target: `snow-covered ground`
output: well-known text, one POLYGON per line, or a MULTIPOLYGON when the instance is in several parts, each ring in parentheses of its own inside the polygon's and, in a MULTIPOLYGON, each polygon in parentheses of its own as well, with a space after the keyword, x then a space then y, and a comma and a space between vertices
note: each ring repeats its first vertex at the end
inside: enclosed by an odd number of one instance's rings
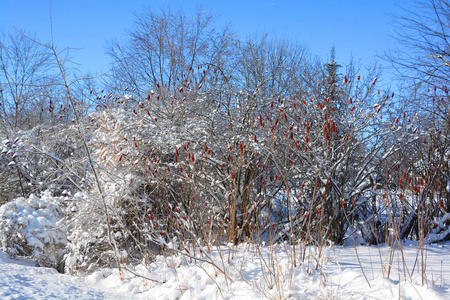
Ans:
MULTIPOLYGON (((329 247, 321 255, 322 271, 316 271, 314 260, 293 269, 289 268, 286 249, 282 244, 275 247, 262 247, 258 250, 254 245, 243 245, 239 247, 222 247, 220 252, 216 249, 211 255, 216 267, 207 262, 196 262, 185 257, 161 257, 147 268, 140 266, 133 270, 151 281, 122 272, 122 279, 118 274, 118 270, 104 269, 85 277, 59 274, 54 269, 34 267, 34 263, 21 259, 12 259, 0 251, 0 299, 247 299, 398 299, 400 294, 402 299, 450 299, 450 243, 428 245, 423 257, 426 261, 426 278, 422 287, 422 270, 418 264, 422 259, 415 242, 405 242, 402 247, 402 251, 397 251, 390 255, 390 247, 380 246, 361 246, 357 248, 358 257, 353 247, 329 247), (385 278, 390 266, 390 277, 385 278)), ((311 257, 319 257, 313 252, 311 257)), ((207 261, 209 257, 202 256, 207 261)))
POLYGON ((112 291, 105 290, 100 286, 86 284, 85 279, 80 277, 60 274, 55 269, 35 267, 35 263, 22 259, 11 259, 4 253, 0 251, 0 299, 4 300, 13 299, 110 299, 134 299, 131 295, 122 294, 112 291))

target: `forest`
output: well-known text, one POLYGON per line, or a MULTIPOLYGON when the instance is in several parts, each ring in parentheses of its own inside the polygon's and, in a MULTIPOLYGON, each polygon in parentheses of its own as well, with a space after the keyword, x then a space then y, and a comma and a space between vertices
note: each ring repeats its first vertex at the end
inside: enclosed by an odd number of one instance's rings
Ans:
MULTIPOLYGON (((172 9, 145 10, 138 14, 125 43, 110 41, 107 51, 112 63, 107 73, 101 76, 75 76, 68 65, 66 50, 18 30, 0 37, 0 249, 12 256, 31 258, 41 266, 51 267, 68 274, 87 274, 108 266, 154 282, 153 278, 132 267, 141 264, 149 266, 160 256, 174 256, 210 265, 215 272, 231 282, 222 260, 211 254, 221 248, 248 245, 257 249, 283 244, 291 269, 306 265, 311 273, 320 274, 325 250, 330 246, 386 245, 400 248, 403 241, 417 241, 423 265, 427 245, 450 240, 450 100, 449 91, 450 57, 449 46, 450 2, 443 0, 424 1, 424 19, 412 14, 397 20, 402 26, 396 37, 402 48, 383 57, 397 71, 398 85, 389 87, 378 83, 385 75, 377 64, 362 66, 356 59, 348 62, 335 61, 335 48, 330 49, 330 58, 325 61, 300 44, 264 35, 242 40, 229 27, 219 28, 212 14, 202 11, 190 16, 172 9)), ((277 271, 268 267, 267 273, 276 278, 277 271)), ((255 250, 263 258, 262 250, 255 250)))

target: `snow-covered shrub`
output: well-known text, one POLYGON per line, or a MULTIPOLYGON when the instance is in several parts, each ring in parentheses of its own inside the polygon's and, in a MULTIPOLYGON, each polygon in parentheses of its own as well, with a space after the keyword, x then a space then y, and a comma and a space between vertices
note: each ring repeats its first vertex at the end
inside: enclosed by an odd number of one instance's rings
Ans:
POLYGON ((205 243, 216 243, 216 234, 222 234, 225 228, 230 228, 229 240, 236 242, 250 235, 249 224, 254 211, 250 210, 252 195, 256 188, 251 186, 257 176, 257 168, 256 160, 263 159, 256 154, 252 140, 241 135, 233 136, 233 132, 219 127, 208 130, 207 120, 196 113, 189 113, 188 107, 206 101, 204 97, 176 102, 177 106, 172 109, 172 115, 166 115, 160 111, 156 122, 150 115, 155 115, 159 108, 154 106, 159 95, 148 95, 152 102, 138 103, 132 113, 122 108, 95 113, 96 127, 91 143, 97 162, 105 167, 98 173, 110 209, 122 231, 123 236, 131 240, 129 244, 145 246, 149 240, 158 244, 162 235, 170 239, 176 238, 180 248, 183 243, 196 243, 200 239, 205 243), (217 135, 219 130, 222 138, 216 139, 209 134, 217 135), (241 228, 239 236, 235 228, 241 228))
MULTIPOLYGON (((73 199, 77 204, 77 210, 68 228, 67 244, 66 248, 67 252, 64 257, 65 265, 65 272, 70 274, 83 273, 89 273, 94 271, 100 267, 115 267, 116 263, 113 250, 111 247, 107 233, 107 226, 104 211, 99 196, 94 193, 83 192, 75 194, 73 199)), ((118 254, 122 260, 127 257, 126 248, 127 250, 127 242, 132 242, 130 239, 126 240, 118 225, 122 217, 111 212, 111 204, 108 209, 110 210, 110 225, 112 232, 111 241, 119 251, 118 254)))
MULTIPOLYGON (((107 204, 112 232, 112 241, 121 256, 127 256, 128 261, 140 262, 142 258, 154 255, 158 248, 150 250, 155 245, 150 237, 159 237, 162 229, 166 235, 174 232, 177 227, 175 219, 171 214, 169 207, 186 211, 187 207, 180 208, 192 199, 192 187, 186 186, 185 181, 169 169, 179 170, 180 166, 174 159, 173 154, 182 148, 182 141, 189 137, 187 132, 180 127, 179 130, 173 129, 174 123, 161 117, 157 120, 159 125, 145 114, 131 114, 123 109, 95 112, 96 128, 90 144, 97 163, 103 167, 99 171, 99 178, 107 204), (153 219, 154 227, 149 232, 149 227, 141 227, 149 218, 153 219), (175 223, 170 224, 170 217, 175 223), (123 255, 124 252, 131 253, 123 255)), ((111 250, 106 226, 104 209, 99 196, 92 191, 93 195, 84 200, 73 223, 72 233, 69 237, 70 242, 68 246, 69 252, 66 258, 66 270, 70 272, 88 272, 97 266, 114 264, 112 253, 104 250, 111 250)), ((183 165, 184 173, 189 172, 190 167, 183 165)), ((192 143, 191 149, 201 147, 192 143)), ((198 220, 193 214, 190 219, 198 220)))
POLYGON ((0 142, 0 204, 21 196, 25 197, 32 193, 38 194, 48 189, 52 190, 54 195, 61 195, 64 190, 80 190, 87 187, 83 182, 87 169, 83 161, 85 157, 71 127, 60 125, 51 126, 39 125, 27 131, 17 132, 14 139, 6 139, 0 142))
POLYGON ((101 210, 98 206, 99 201, 95 201, 86 194, 77 193, 74 197, 81 200, 76 215, 71 225, 67 240, 67 252, 65 256, 65 273, 74 273, 87 271, 93 268, 99 267, 103 264, 97 262, 101 260, 99 257, 108 255, 106 253, 103 255, 102 252, 110 250, 107 244, 106 225, 101 210))
POLYGON ((65 197, 53 197, 49 191, 45 191, 40 198, 33 194, 26 198, 20 197, 0 207, 0 249, 12 256, 24 256, 34 259, 40 266, 53 267, 62 270, 66 241, 66 235, 63 224, 65 219, 64 202, 65 197))

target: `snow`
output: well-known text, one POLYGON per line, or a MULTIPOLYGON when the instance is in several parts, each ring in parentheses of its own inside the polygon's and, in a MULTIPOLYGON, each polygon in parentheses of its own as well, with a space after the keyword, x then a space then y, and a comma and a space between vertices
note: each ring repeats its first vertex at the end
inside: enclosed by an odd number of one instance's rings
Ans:
POLYGON ((88 285, 79 277, 70 276, 58 273, 55 269, 34 267, 34 263, 21 259, 11 259, 4 253, 0 251, 0 299, 6 300, 13 299, 131 299, 131 297, 117 293, 110 293, 106 291, 102 291, 93 286, 88 285))
MULTIPOLYGON (((322 267, 317 269, 317 260, 311 259, 304 262, 297 261, 297 267, 291 269, 288 258, 288 246, 283 244, 272 247, 267 246, 261 247, 251 244, 236 246, 230 245, 213 249, 210 255, 202 255, 203 261, 197 261, 184 255, 159 257, 145 268, 142 264, 131 270, 142 277, 135 276, 123 269, 119 275, 118 269, 101 269, 87 276, 71 276, 57 273, 54 269, 37 267, 30 261, 22 259, 12 259, 0 251, 0 299, 259 299, 272 298, 295 299, 303 298, 314 299, 398 299, 400 294, 402 299, 448 299, 450 295, 450 270, 447 266, 450 256, 450 243, 426 245, 426 278, 422 286, 421 269, 416 261, 421 259, 418 242, 402 242, 402 251, 390 252, 391 248, 384 245, 376 246, 345 247, 337 246, 323 248, 320 261, 322 267), (390 277, 386 277, 390 265, 390 277), (212 266, 210 259, 215 263, 217 267, 212 266)), ((317 257, 317 248, 307 248, 307 253, 311 253, 311 257, 317 257)))
POLYGON ((327 273, 330 281, 335 283, 342 292, 357 298, 363 297, 379 299, 398 299, 399 290, 403 299, 447 299, 450 295, 450 282, 448 282, 450 271, 446 266, 446 262, 450 259, 449 243, 436 245, 428 245, 426 253, 426 272, 428 281, 422 287, 420 274, 421 270, 417 265, 416 258, 420 259, 417 242, 404 242, 402 246, 402 251, 393 252, 390 278, 384 278, 389 269, 389 255, 391 248, 383 246, 357 246, 358 255, 364 271, 363 275, 354 248, 348 247, 342 248, 336 248, 336 262, 340 266, 336 268, 330 268, 327 273), (403 268, 402 252, 403 252, 406 268, 403 268), (371 286, 367 284, 364 275, 365 274, 371 286))

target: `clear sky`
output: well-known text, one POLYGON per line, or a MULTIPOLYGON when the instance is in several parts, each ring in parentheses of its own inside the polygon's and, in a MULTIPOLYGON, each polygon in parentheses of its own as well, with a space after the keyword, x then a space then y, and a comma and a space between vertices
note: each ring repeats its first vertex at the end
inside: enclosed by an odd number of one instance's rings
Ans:
POLYGON ((326 60, 329 56, 331 47, 335 45, 337 61, 345 64, 351 56, 362 61, 364 65, 371 63, 377 54, 381 54, 388 49, 388 43, 392 43, 389 37, 394 27, 392 14, 402 14, 401 6, 405 6, 406 0, 248 0, 222 0, 218 1, 174 0, 54 0, 0 0, 0 30, 7 32, 17 28, 36 35, 42 41, 50 41, 50 5, 52 18, 55 44, 58 48, 70 47, 82 49, 71 53, 74 61, 80 64, 79 69, 83 72, 90 71, 94 73, 104 71, 109 61, 105 53, 105 45, 110 39, 126 40, 126 30, 132 27, 135 13, 139 13, 145 5, 155 9, 168 6, 183 10, 187 15, 200 7, 213 12, 217 15, 216 26, 231 25, 241 38, 258 33, 267 33, 272 36, 293 40, 305 45, 311 52, 326 60))

